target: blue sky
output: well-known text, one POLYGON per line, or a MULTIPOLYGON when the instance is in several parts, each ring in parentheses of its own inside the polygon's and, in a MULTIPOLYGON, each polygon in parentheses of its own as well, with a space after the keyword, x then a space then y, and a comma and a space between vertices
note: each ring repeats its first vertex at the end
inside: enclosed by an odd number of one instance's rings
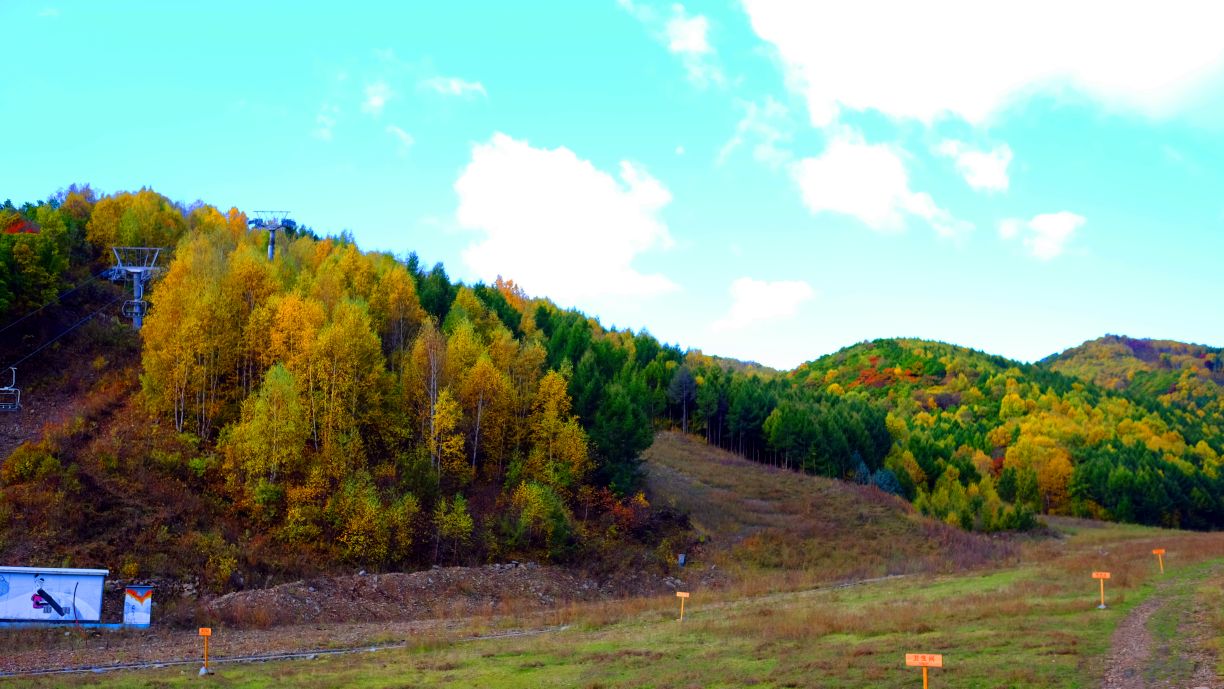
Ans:
POLYGON ((38 200, 75 181, 109 192, 148 185, 176 200, 245 209, 282 208, 323 233, 350 229, 363 247, 419 255, 467 282, 505 274, 536 294, 684 346, 786 368, 863 339, 906 335, 944 340, 1030 361, 1109 332, 1224 345, 1224 43, 1214 34, 1224 18, 1213 3, 1171 3, 1158 14, 1120 14, 1114 4, 1035 2, 1004 11, 979 2, 797 4, 772 0, 660 3, 632 0, 416 3, 78 2, 0 2, 0 25, 10 26, 0 67, 0 199, 38 200))

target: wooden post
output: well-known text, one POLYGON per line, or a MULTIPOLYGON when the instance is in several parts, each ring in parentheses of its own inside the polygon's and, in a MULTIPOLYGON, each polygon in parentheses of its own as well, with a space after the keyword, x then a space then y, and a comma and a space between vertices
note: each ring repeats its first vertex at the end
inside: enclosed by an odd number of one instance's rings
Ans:
POLYGON ((209 652, 208 654, 209 639, 212 634, 211 628, 199 628, 199 636, 203 638, 204 646, 204 670, 206 674, 208 670, 208 664, 209 652))
POLYGON ((1166 552, 1165 549, 1155 549, 1151 552, 1158 557, 1158 561, 1161 575, 1164 573, 1163 560, 1163 556, 1166 552))
POLYGON ((1100 601, 1099 609, 1104 609, 1107 607, 1105 603, 1104 584, 1104 580, 1109 579, 1110 577, 1110 572, 1094 571, 1092 577, 1099 580, 1100 586, 1100 601))
POLYGON ((676 592, 676 597, 680 599, 680 613, 679 622, 683 623, 684 613, 684 608, 685 600, 691 596, 688 592, 676 592))

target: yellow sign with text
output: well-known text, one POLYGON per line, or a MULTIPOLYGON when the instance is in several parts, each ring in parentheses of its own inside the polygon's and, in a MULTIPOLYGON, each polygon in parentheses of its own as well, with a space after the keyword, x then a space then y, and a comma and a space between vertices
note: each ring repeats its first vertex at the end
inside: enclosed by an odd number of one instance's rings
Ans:
POLYGON ((1110 579, 1110 572, 1095 571, 1091 574, 1093 578, 1099 580, 1100 588, 1100 600, 1099 609, 1106 609, 1104 587, 1104 582, 1106 579, 1110 579))
POLYGON ((923 689, 928 689, 928 668, 934 667, 939 668, 943 668, 943 659, 941 654, 906 654, 906 662, 907 666, 916 666, 922 668, 923 684, 923 689))
POLYGON ((203 638, 204 649, 203 650, 203 674, 208 674, 209 654, 209 639, 212 634, 211 628, 203 627, 199 629, 199 636, 203 638))
POLYGON ((936 667, 943 668, 942 654, 906 654, 906 666, 936 667))

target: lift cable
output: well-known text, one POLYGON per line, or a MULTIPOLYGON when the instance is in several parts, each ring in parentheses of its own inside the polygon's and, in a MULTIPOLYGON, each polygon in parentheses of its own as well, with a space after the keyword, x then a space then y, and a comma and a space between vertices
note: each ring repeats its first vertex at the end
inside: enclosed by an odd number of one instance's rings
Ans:
POLYGON ((37 314, 49 306, 59 302, 65 297, 93 282, 105 274, 112 270, 107 268, 81 283, 58 295, 41 306, 0 329, 0 334, 14 327, 28 318, 37 314))
POLYGON ((125 297, 121 296, 114 299, 81 319, 41 345, 30 353, 8 366, 2 368, 13 368, 27 360, 64 336, 76 329, 101 312, 125 297))

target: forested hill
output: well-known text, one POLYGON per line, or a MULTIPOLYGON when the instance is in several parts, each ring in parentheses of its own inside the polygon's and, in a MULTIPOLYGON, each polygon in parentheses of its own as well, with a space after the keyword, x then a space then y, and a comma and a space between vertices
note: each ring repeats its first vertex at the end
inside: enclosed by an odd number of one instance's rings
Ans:
MULTIPOLYGON (((804 429, 807 416, 788 412, 834 401, 863 400, 882 412, 892 443, 886 455, 875 459, 899 479, 903 490, 925 512, 982 528, 997 528, 1027 521, 1027 511, 1062 513, 1199 528, 1224 526, 1220 458, 1224 451, 1224 417, 1219 412, 1219 399, 1204 398, 1192 410, 1168 403, 1168 395, 1154 396, 1138 385, 1122 393, 1058 372, 1060 359, 1028 365, 949 344, 911 340, 882 340, 852 346, 791 371, 778 413, 804 429)), ((791 429, 766 439, 778 451, 820 457, 822 433, 791 429), (816 439, 815 444, 793 443, 795 437, 816 439)), ((1212 366, 1218 352, 1204 355, 1205 366, 1212 366)))
MULTIPOLYGON (((11 561, 123 564, 123 575, 201 572, 208 584, 224 589, 236 572, 285 574, 345 566, 396 567, 514 557, 593 562, 627 553, 651 554, 681 526, 639 492, 639 457, 659 428, 678 428, 753 460, 866 484, 907 497, 926 513, 968 529, 1027 528, 1038 512, 1065 513, 1199 528, 1224 527, 1221 414, 1199 387, 1216 379, 1195 374, 1159 395, 1141 370, 1119 391, 1056 371, 1080 358, 1031 366, 945 344, 899 339, 859 344, 783 373, 661 343, 647 333, 607 329, 591 317, 524 292, 509 280, 469 285, 450 280, 442 265, 422 266, 416 256, 363 252, 348 235, 324 237, 302 226, 285 231, 270 262, 267 235, 238 210, 175 203, 151 190, 105 196, 75 186, 41 203, 0 206, 0 325, 22 320, 25 337, 0 340, 5 361, 23 360, 23 376, 44 374, 35 391, 49 392, 57 375, 46 358, 62 345, 100 381, 48 424, 40 439, 20 445, 0 466, 0 552, 11 561), (117 313, 122 288, 104 284, 68 312, 65 298, 104 274, 114 246, 167 246, 139 337, 117 313), (40 350, 54 332, 68 335, 55 348, 40 350)), ((1218 373, 1216 349, 1194 369, 1218 373)))
POLYGON ((1204 416, 1224 414, 1224 349, 1164 340, 1137 339, 1113 335, 1108 335, 1042 360, 1041 364, 1053 370, 1093 382, 1109 390, 1124 390, 1159 401, 1162 405, 1179 408, 1195 414, 1201 409, 1204 416))

